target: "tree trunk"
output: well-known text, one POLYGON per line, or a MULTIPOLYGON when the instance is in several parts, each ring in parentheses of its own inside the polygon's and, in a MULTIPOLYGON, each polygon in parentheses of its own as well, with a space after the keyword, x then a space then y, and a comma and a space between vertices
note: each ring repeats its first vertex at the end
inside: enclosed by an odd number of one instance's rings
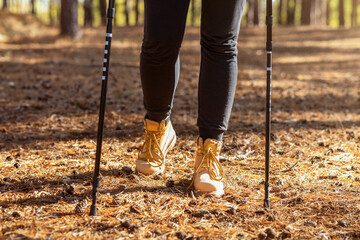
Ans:
POLYGON ((326 25, 327 23, 327 14, 326 16, 327 12, 326 13, 327 9, 327 1, 321 0, 321 23, 322 25, 326 25))
POLYGON ((54 4, 54 0, 50 0, 49 3, 49 13, 50 25, 53 26, 54 26, 54 22, 53 13, 52 15, 54 4))
POLYGON ((312 17, 311 23, 317 25, 322 25, 326 23, 325 19, 326 5, 326 1, 322 0, 314 0, 313 3, 314 4, 312 8, 312 13, 310 14, 314 15, 312 17))
POLYGON ((330 13, 331 11, 330 0, 326 0, 326 24, 329 25, 330 25, 330 13))
POLYGON ((125 0, 124 3, 124 8, 125 20, 126 26, 129 26, 130 24, 129 19, 129 15, 130 9, 129 0, 125 0))
POLYGON ((352 27, 356 27, 357 25, 357 12, 358 0, 352 0, 352 6, 351 21, 351 25, 352 27))
POLYGON ((339 26, 343 26, 345 25, 344 10, 344 0, 339 0, 339 26))
POLYGON ((254 0, 254 12, 253 19, 254 25, 257 25, 258 27, 259 23, 259 4, 258 0, 254 0))
POLYGON ((4 10, 8 8, 8 4, 7 0, 3 0, 3 4, 2 9, 4 10))
MULTIPOLYGON (((60 9, 58 5, 56 5, 56 10, 57 22, 60 23, 61 21, 61 1, 60 4, 60 9)), ((57 2, 56 0, 55 3, 57 2)))
POLYGON ((139 0, 135 0, 135 23, 137 27, 139 24, 140 13, 139 10, 139 0))
POLYGON ((192 12, 191 17, 191 26, 195 26, 196 18, 196 5, 195 0, 192 0, 191 5, 191 14, 192 12))
POLYGON ((31 14, 34 15, 36 14, 35 7, 35 0, 31 0, 31 14))
POLYGON ((61 17, 60 26, 61 30, 60 34, 65 36, 69 36, 74 38, 79 36, 78 17, 78 1, 76 0, 61 0, 61 17))
POLYGON ((249 0, 248 3, 248 8, 246 17, 247 21, 247 26, 251 27, 252 25, 253 27, 254 21, 254 3, 253 1, 255 0, 249 0))
POLYGON ((100 0, 99 3, 100 9, 101 23, 102 25, 106 25, 106 6, 107 8, 106 0, 100 0))
POLYGON ((304 25, 310 25, 311 23, 311 13, 312 7, 311 0, 302 0, 301 7, 301 24, 304 25))
POLYGON ((295 23, 295 14, 296 4, 296 0, 288 0, 287 3, 287 25, 294 25, 295 23))
POLYGON ((19 8, 20 1, 9 1, 13 3, 10 5, 14 7, 12 8, 15 13, 19 13, 20 6, 19 8))
POLYGON ((84 26, 87 27, 92 27, 93 25, 93 0, 85 0, 84 3, 84 26))
POLYGON ((278 12, 278 24, 281 25, 282 25, 283 21, 282 20, 283 4, 283 0, 281 0, 279 1, 278 12))
MULTIPOLYGON (((60 23, 61 23, 61 0, 60 3, 60 8, 58 4, 54 5, 57 7, 55 7, 56 11, 57 22, 60 23)), ((56 3, 58 2, 55 0, 55 4, 56 3)))

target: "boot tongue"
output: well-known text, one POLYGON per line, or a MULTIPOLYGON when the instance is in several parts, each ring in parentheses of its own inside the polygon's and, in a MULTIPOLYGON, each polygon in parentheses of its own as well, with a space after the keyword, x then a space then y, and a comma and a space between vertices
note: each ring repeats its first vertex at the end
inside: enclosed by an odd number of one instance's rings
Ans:
POLYGON ((160 123, 157 122, 149 119, 146 119, 144 120, 145 124, 145 128, 149 131, 160 131, 163 127, 164 129, 164 123, 163 123, 164 121, 160 123))
POLYGON ((217 141, 213 139, 206 139, 204 143, 204 149, 207 150, 208 150, 210 147, 215 154, 217 152, 220 151, 221 146, 221 142, 217 141))
POLYGON ((150 120, 151 119, 145 119, 145 128, 149 131, 159 131, 160 124, 158 122, 150 120))

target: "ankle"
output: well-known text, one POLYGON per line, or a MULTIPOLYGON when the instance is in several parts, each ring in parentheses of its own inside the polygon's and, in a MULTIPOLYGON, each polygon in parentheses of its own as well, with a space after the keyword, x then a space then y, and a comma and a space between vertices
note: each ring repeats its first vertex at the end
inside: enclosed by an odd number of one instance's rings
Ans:
POLYGON ((170 116, 166 116, 166 118, 153 117, 149 117, 149 116, 147 113, 144 117, 144 119, 149 119, 156 122, 161 123, 163 121, 165 121, 165 126, 167 126, 167 124, 168 124, 170 120, 170 116))
POLYGON ((225 132, 220 130, 207 128, 199 127, 199 135, 203 140, 204 142, 207 139, 214 139, 221 142, 224 133, 225 132))

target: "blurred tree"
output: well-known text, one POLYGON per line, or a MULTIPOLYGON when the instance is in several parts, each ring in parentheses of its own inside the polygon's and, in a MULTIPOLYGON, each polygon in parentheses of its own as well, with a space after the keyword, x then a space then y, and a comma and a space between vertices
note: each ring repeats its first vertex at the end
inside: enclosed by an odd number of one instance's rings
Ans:
POLYGON ((196 0, 192 0, 191 3, 191 26, 195 26, 197 14, 196 13, 196 9, 197 5, 196 4, 196 0))
POLYGON ((344 9, 344 0, 339 0, 339 10, 338 8, 339 14, 339 26, 344 26, 345 24, 344 9))
POLYGON ((7 0, 3 0, 3 4, 2 9, 4 10, 8 8, 8 4, 7 0))
POLYGON ((54 26, 55 21, 54 20, 52 12, 53 12, 54 4, 54 0, 50 0, 49 3, 49 13, 50 25, 53 26, 54 26))
POLYGON ((93 15, 93 0, 85 0, 84 3, 84 26, 87 27, 92 27, 93 25, 94 16, 93 15))
POLYGON ((294 25, 295 23, 295 16, 297 1, 295 0, 288 0, 287 3, 287 25, 294 25))
POLYGON ((140 17, 139 1, 140 0, 135 0, 135 23, 137 27, 139 25, 140 17))
POLYGON ((330 15, 331 9, 330 0, 326 0, 326 24, 329 25, 330 25, 330 15))
POLYGON ((107 8, 106 0, 99 0, 100 12, 101 19, 101 23, 102 25, 106 25, 106 6, 107 8))
POLYGON ((278 24, 281 25, 283 24, 282 18, 283 10, 283 0, 279 0, 278 13, 278 24))
POLYGON ((311 23, 312 2, 314 2, 311 0, 302 0, 301 5, 301 24, 304 25, 310 25, 311 23))
POLYGON ((254 12, 253 17, 253 21, 254 25, 259 25, 259 4, 258 0, 254 0, 254 5, 253 5, 254 7, 253 8, 254 12))
POLYGON ((32 15, 36 15, 35 6, 35 0, 31 0, 31 13, 32 15))
POLYGON ((124 0, 124 10, 125 20, 126 26, 129 26, 130 24, 129 18, 130 12, 130 5, 129 0, 124 0))
POLYGON ((13 12, 18 13, 19 13, 19 3, 21 2, 17 1, 11 0, 8 2, 10 3, 9 10, 11 9, 13 12))
POLYGON ((247 3, 248 9, 247 7, 246 20, 247 25, 246 23, 246 25, 250 27, 253 26, 254 22, 254 4, 253 0, 248 0, 247 3))
MULTIPOLYGON (((57 21, 61 23, 61 1, 60 3, 60 8, 57 4, 56 7, 56 11, 57 21)), ((54 1, 57 2, 56 0, 54 1)))
POLYGON ((79 36, 78 17, 78 1, 76 0, 61 0, 61 9, 60 34, 65 36, 69 36, 74 38, 79 36))
POLYGON ((352 27, 356 27, 357 25, 357 12, 358 0, 352 0, 352 6, 351 21, 351 25, 352 27))
POLYGON ((326 1, 322 0, 315 0, 312 2, 312 6, 311 15, 312 15, 311 20, 311 24, 319 25, 323 25, 326 24, 326 1))

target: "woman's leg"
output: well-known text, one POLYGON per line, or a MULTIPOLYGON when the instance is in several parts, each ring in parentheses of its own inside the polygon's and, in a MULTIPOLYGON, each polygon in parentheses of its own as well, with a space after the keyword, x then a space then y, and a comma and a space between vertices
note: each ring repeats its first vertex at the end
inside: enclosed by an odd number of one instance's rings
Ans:
POLYGON ((140 60, 140 70, 144 99, 143 97, 144 106, 147 111, 147 117, 152 120, 160 122, 170 116, 174 94, 179 76, 179 50, 183 39, 188 9, 190 0, 145 0, 145 12, 144 35, 140 60))
POLYGON ((223 132, 227 130, 229 120, 236 88, 237 76, 237 42, 240 26, 241 18, 246 0, 202 0, 201 31, 201 62, 199 82, 199 91, 198 96, 199 100, 198 111, 198 124, 200 136, 204 139, 211 138, 220 141, 222 138, 223 132))

